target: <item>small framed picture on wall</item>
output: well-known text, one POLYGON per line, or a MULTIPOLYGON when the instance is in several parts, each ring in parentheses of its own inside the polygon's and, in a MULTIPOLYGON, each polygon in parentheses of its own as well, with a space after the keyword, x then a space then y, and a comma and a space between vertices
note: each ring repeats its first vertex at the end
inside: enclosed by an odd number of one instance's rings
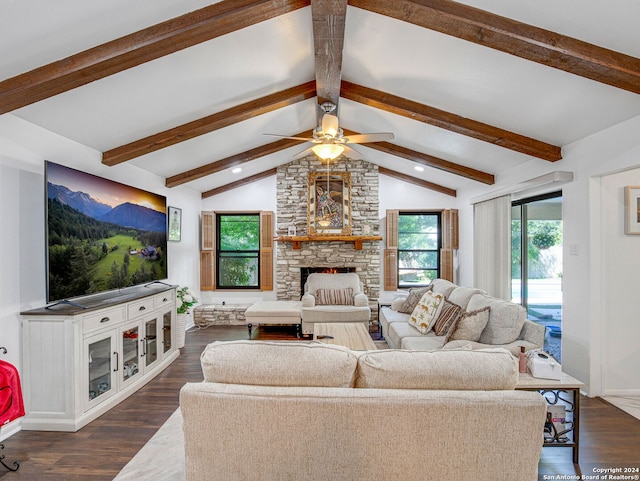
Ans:
POLYGON ((625 234, 634 235, 640 235, 640 186, 627 186, 625 189, 625 234))
POLYGON ((168 241, 179 242, 181 239, 181 210, 182 209, 170 206, 168 208, 168 241))

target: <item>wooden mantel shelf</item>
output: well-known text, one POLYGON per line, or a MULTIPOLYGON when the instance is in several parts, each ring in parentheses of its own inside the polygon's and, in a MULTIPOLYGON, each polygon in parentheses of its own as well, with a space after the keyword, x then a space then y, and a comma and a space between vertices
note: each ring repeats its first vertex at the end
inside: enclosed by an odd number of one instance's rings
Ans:
POLYGON ((378 241, 382 240, 382 236, 369 236, 347 235, 312 235, 310 236, 285 236, 275 237, 273 241, 286 242, 291 242, 293 249, 300 250, 302 242, 342 241, 349 242, 353 242, 355 250, 362 250, 362 242, 367 241, 378 241))

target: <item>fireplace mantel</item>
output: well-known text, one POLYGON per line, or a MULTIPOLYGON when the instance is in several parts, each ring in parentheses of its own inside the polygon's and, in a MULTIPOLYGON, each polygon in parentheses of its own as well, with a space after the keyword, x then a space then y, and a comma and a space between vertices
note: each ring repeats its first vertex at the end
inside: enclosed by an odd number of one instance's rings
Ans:
POLYGON ((286 242, 291 242, 293 249, 300 250, 302 242, 330 242, 334 241, 353 242, 355 250, 362 250, 362 242, 367 241, 378 241, 382 240, 382 236, 370 236, 348 235, 313 235, 311 236, 283 236, 275 237, 273 241, 286 242))

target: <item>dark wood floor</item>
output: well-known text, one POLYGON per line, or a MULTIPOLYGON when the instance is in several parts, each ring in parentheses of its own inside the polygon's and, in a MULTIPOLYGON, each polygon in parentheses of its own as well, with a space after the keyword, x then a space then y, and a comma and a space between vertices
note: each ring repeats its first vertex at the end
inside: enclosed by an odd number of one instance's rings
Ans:
MULTIPOLYGON (((177 407, 179 390, 185 382, 203 380, 198 358, 204 347, 214 340, 246 339, 247 331, 243 326, 235 327, 216 326, 187 333, 185 347, 176 361, 146 386, 101 417, 76 433, 65 433, 22 431, 4 441, 5 462, 19 461, 21 465, 17 472, 6 472, 0 465, 0 480, 5 481, 15 480, 36 481, 111 481, 121 469, 149 439, 177 407)), ((640 466, 640 421, 600 399, 583 397, 581 407, 582 420, 581 429, 580 470, 583 475, 593 474, 593 467, 617 467, 640 466)), ((572 463, 571 448, 544 448, 539 470, 541 480, 544 474, 580 475, 572 463)), ((295 333, 287 328, 268 327, 254 330, 253 339, 295 339, 295 333)), ((485 442, 491 442, 490 433, 485 442)), ((371 333, 376 340, 377 333, 371 333)))

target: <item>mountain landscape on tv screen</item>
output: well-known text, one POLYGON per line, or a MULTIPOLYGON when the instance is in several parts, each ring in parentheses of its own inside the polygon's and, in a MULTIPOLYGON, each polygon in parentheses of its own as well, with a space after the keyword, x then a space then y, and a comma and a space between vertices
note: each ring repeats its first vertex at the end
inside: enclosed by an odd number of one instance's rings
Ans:
MULTIPOLYGON (((90 193, 73 190, 59 183, 47 182, 48 266, 48 301, 67 299, 89 294, 141 284, 167 278, 166 239, 166 214, 126 199, 118 205, 111 206, 94 198, 90 193)), ((141 191, 131 188, 133 198, 141 191)))
POLYGON ((48 198, 55 199, 63 205, 67 205, 84 214, 97 220, 116 224, 121 226, 157 232, 165 232, 166 226, 166 214, 130 202, 126 202, 113 208, 92 198, 89 194, 82 192, 74 192, 64 186, 48 183, 48 198))

